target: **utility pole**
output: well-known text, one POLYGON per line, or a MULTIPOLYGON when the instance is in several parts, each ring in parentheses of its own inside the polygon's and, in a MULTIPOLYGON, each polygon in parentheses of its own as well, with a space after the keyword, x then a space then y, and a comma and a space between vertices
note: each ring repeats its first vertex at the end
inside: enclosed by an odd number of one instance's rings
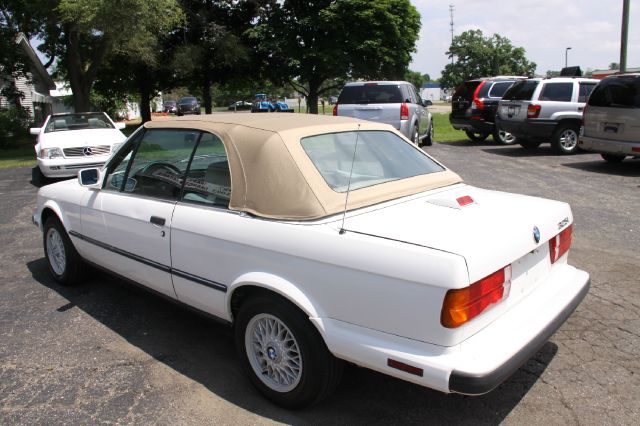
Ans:
POLYGON ((630 0, 623 0, 623 7, 622 22, 621 35, 620 58, 620 63, 619 65, 621 73, 626 72, 627 49, 628 33, 629 14, 630 0))
MULTIPOLYGON (((452 4, 449 5, 450 15, 450 21, 451 41, 451 45, 453 45, 454 35, 454 27, 453 12, 455 8, 456 7, 452 4)), ((451 55, 451 60, 452 66, 454 63, 454 58, 452 53, 451 55)))

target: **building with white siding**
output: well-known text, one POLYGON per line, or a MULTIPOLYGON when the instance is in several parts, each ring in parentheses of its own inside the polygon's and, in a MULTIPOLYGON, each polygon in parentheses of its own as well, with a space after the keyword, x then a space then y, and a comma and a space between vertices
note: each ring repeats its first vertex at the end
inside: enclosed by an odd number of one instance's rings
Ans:
MULTIPOLYGON (((54 90, 56 87, 51 77, 44 67, 28 40, 23 34, 19 34, 16 39, 16 45, 18 49, 22 49, 25 53, 29 62, 29 73, 28 78, 20 77, 15 80, 16 87, 24 94, 24 98, 21 103, 23 107, 27 108, 36 125, 42 125, 47 116, 52 113, 53 109, 52 105, 53 99, 49 94, 49 90, 54 90)), ((7 108, 14 106, 9 104, 8 100, 0 96, 0 107, 7 108)), ((0 86, 6 83, 0 81, 0 86)))

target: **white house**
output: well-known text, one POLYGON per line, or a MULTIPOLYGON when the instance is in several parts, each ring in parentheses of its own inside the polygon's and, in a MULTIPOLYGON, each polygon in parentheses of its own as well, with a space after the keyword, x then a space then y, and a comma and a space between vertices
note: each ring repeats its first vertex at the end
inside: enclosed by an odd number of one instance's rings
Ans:
MULTIPOLYGON (((49 114, 53 112, 53 99, 48 92, 55 89, 56 87, 51 77, 44 67, 28 40, 21 32, 16 39, 17 48, 22 49, 27 56, 29 68, 29 78, 20 77, 15 80, 15 85, 24 95, 21 105, 27 108, 36 125, 41 125, 49 114)), ((0 107, 4 108, 8 108, 12 106, 6 98, 0 96, 0 107)), ((7 83, 0 81, 0 85, 7 83)))

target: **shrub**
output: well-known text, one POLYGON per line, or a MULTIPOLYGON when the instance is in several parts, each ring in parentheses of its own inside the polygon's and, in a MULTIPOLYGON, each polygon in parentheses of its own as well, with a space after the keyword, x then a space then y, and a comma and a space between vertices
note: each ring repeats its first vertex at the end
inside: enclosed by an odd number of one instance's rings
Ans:
POLYGON ((31 121, 30 115, 25 108, 14 108, 0 109, 0 148, 5 148, 27 138, 31 121))

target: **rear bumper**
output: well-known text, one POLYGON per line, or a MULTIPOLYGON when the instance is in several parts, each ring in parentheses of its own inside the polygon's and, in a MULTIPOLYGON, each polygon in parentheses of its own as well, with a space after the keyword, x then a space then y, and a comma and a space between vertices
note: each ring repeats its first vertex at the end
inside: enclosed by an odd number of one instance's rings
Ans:
POLYGON ((470 131, 487 134, 492 134, 495 128, 494 123, 485 121, 484 119, 478 119, 476 120, 468 118, 454 117, 450 114, 449 116, 449 120, 453 128, 457 130, 470 131))
POLYGON ((321 332, 328 347, 335 356, 394 377, 447 393, 457 393, 475 395, 489 392, 509 377, 543 345, 567 319, 587 294, 590 282, 588 273, 565 264, 556 266, 548 278, 518 303, 487 326, 458 345, 447 347, 421 342, 392 335, 327 318, 311 318, 321 332), (411 367, 414 372, 393 368, 391 360, 411 367))
POLYGON ((491 372, 479 374, 456 370, 452 370, 449 380, 449 388, 451 392, 472 395, 479 395, 491 391, 514 373, 543 346, 569 317, 585 297, 590 287, 589 279, 582 288, 574 297, 558 314, 555 318, 515 354, 504 363, 496 368, 491 372))
POLYGON ((495 124, 497 128, 510 133, 516 137, 522 139, 548 141, 552 136, 557 126, 557 122, 553 120, 526 119, 523 121, 513 121, 503 120, 497 115, 495 124))
POLYGON ((580 148, 589 151, 600 153, 617 154, 621 155, 640 156, 640 141, 631 142, 627 141, 619 141, 608 139, 595 138, 586 136, 580 136, 578 144, 579 143, 580 148))

